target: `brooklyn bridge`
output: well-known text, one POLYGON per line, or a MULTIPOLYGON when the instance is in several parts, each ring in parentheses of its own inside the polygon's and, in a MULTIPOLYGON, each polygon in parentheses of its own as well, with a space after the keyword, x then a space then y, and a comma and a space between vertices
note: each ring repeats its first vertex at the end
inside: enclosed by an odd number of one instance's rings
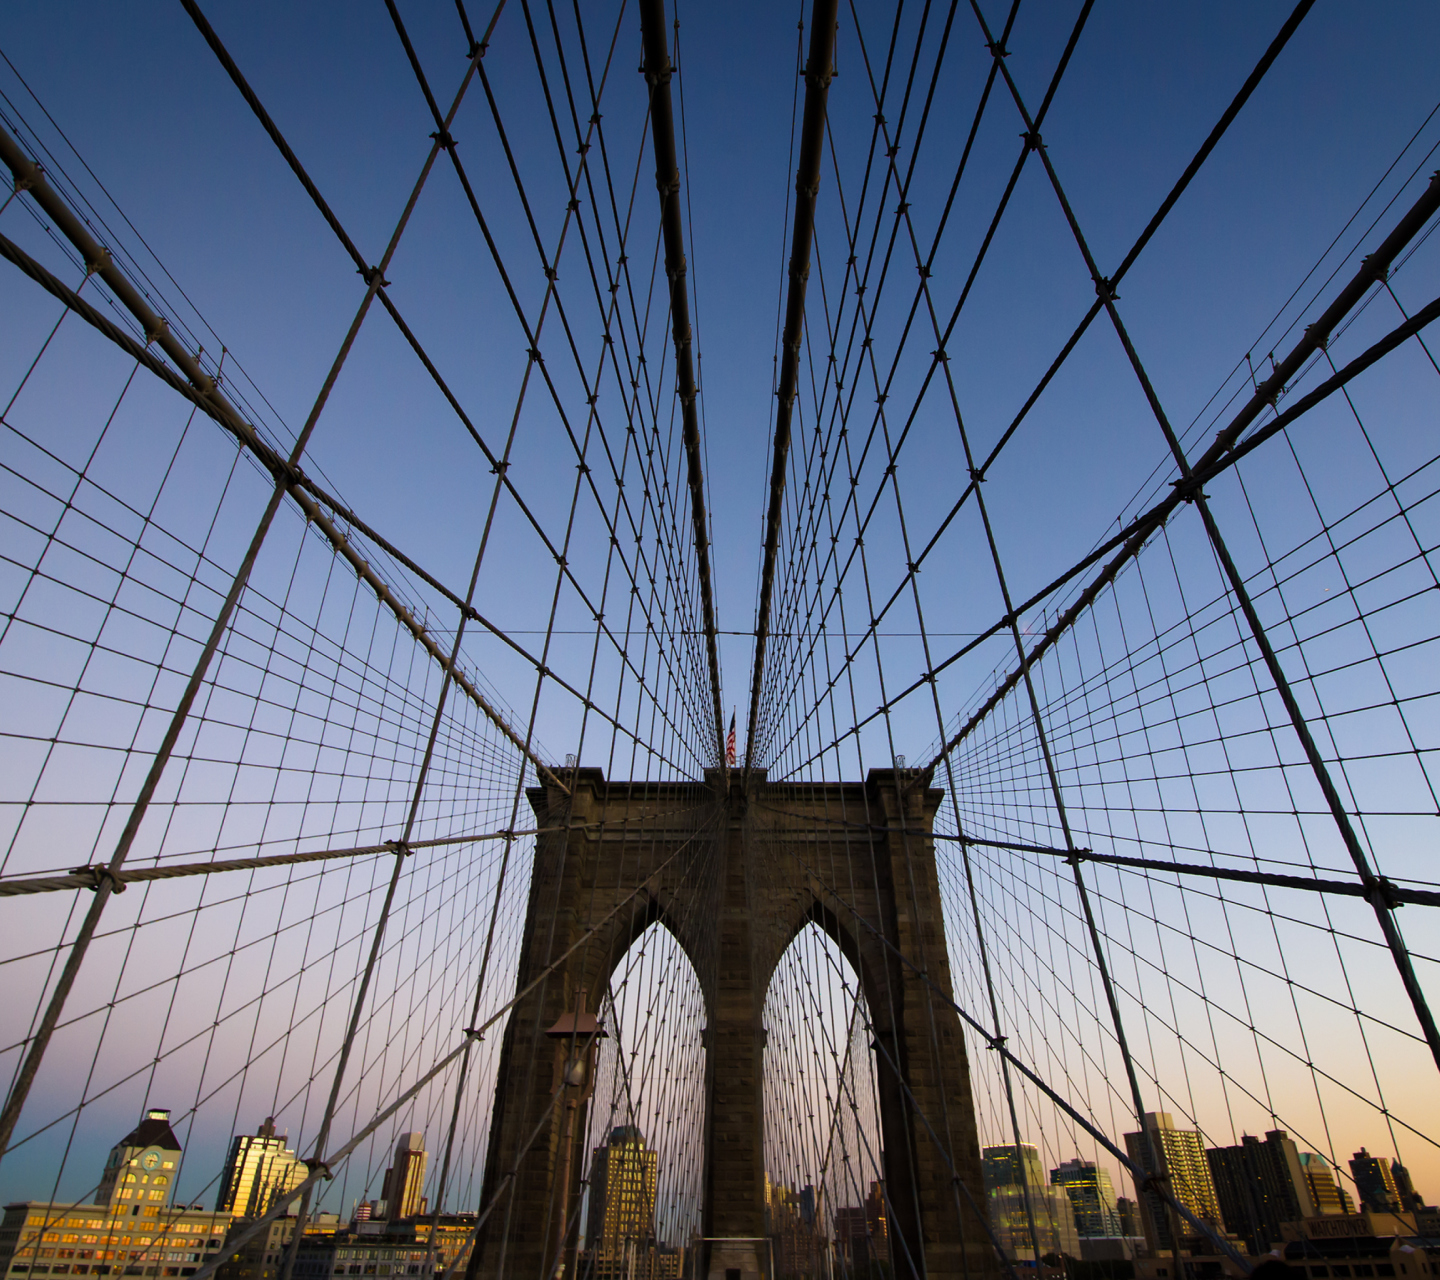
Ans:
POLYGON ((1440 362, 1438 15, 1424 6, 1165 9, 987 0, 667 7, 666 0, 285 6, 191 1, 119 12, 79 1, 10 12, 0 24, 0 802, 1 1277, 325 1278, 1186 1280, 1433 1275, 1440 1264, 1440 876, 1440 362))

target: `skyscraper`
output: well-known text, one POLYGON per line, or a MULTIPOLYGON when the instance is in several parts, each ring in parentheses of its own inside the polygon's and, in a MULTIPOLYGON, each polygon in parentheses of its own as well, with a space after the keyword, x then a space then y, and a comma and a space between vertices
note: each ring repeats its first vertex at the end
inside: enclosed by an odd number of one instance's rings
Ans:
POLYGON ((1135 1200, 1125 1197, 1117 1197, 1116 1205, 1120 1226, 1120 1235, 1126 1237, 1135 1237, 1142 1234, 1138 1213, 1138 1207, 1135 1200))
POLYGON ((382 1195, 386 1203, 386 1214, 391 1221, 425 1212, 423 1191, 427 1158, 423 1132, 402 1133, 398 1140, 392 1164, 385 1176, 382 1195))
POLYGON ((1066 1160, 1050 1172, 1050 1184, 1063 1187, 1070 1198, 1078 1235, 1087 1238, 1116 1236, 1122 1234, 1114 1190, 1107 1170, 1091 1161, 1077 1159, 1066 1160))
MULTIPOLYGON (((1218 1199, 1199 1131, 1177 1129, 1169 1112, 1144 1113, 1144 1131, 1125 1134, 1128 1156, 1139 1168, 1165 1178, 1170 1194, 1195 1217, 1218 1228, 1222 1219, 1218 1199)), ((1136 1188, 1145 1238, 1152 1253, 1172 1250, 1180 1240, 1197 1235, 1196 1228, 1178 1214, 1158 1192, 1137 1184, 1136 1188)))
POLYGON ((1332 1169, 1323 1156, 1312 1152, 1303 1152, 1298 1156, 1317 1216, 1353 1213, 1354 1209, 1348 1194, 1339 1184, 1332 1169))
POLYGON ((97 1193, 97 1202, 112 1208, 129 1201, 135 1217, 140 1214, 140 1201, 152 1206, 168 1204, 173 1190, 173 1181, 182 1153, 180 1144, 169 1124, 169 1109, 151 1109, 133 1130, 111 1149, 97 1193))
POLYGON ((596 1275, 611 1274, 606 1268, 623 1256, 626 1240, 652 1240, 657 1183, 658 1153, 646 1147, 641 1131, 635 1125, 613 1128, 606 1144, 594 1149, 590 1174, 590 1194, 587 1223, 587 1249, 591 1251, 596 1275))
POLYGON ((1391 1172, 1397 1191, 1402 1212, 1423 1207, 1423 1196, 1416 1191, 1407 1168, 1397 1161, 1391 1163, 1391 1172))
POLYGON ((1362 1208, 1378 1212, 1398 1212, 1400 1208, 1399 1193, 1391 1171, 1389 1160, 1382 1156, 1371 1156, 1363 1146, 1359 1151, 1355 1152, 1349 1164, 1361 1203, 1362 1208))
POLYGON ((1253 1255, 1259 1256, 1281 1242, 1281 1224, 1315 1216, 1314 1204, 1296 1146, 1283 1130, 1268 1131, 1264 1143, 1252 1135, 1243 1135, 1240 1145, 1207 1149, 1206 1156, 1219 1201, 1224 1228, 1245 1239, 1253 1255))
POLYGON ((275 1132, 273 1117, 268 1117, 255 1135, 235 1135, 221 1179, 216 1206, 217 1211, 228 1212, 240 1217, 256 1218, 268 1211, 275 1199, 299 1185, 307 1175, 307 1167, 275 1132))
POLYGON ((985 1187, 1028 1184, 1043 1185, 1041 1165, 1036 1148, 1030 1144, 984 1147, 982 1154, 982 1170, 985 1187))
POLYGON ((1056 1252, 1078 1258, 1080 1250, 1071 1200, 1065 1188, 1044 1183, 1037 1149, 1029 1144, 983 1148, 982 1167, 991 1222, 1000 1245, 1011 1260, 1037 1261, 1035 1245, 1038 1239, 1040 1258, 1056 1252))

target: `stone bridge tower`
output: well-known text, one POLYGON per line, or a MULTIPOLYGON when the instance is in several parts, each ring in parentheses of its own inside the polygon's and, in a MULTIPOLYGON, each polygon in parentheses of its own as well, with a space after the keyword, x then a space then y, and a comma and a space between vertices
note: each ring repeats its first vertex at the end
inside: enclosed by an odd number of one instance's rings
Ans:
MULTIPOLYGON (((946 999, 952 993, 931 830, 943 793, 915 770, 872 769, 864 783, 771 783, 755 772, 744 792, 739 771, 698 784, 607 782, 598 769, 572 770, 572 798, 553 787, 528 792, 542 832, 538 839, 517 987, 521 992, 558 959, 560 964, 512 1012, 502 1048, 481 1209, 498 1200, 481 1231, 470 1265, 471 1280, 509 1275, 550 1279, 556 1271, 558 1206, 574 1206, 586 1165, 584 1121, 567 1126, 552 1100, 561 1089, 567 1055, 544 1036, 572 1007, 577 988, 590 991, 590 1009, 634 940, 656 920, 670 929, 696 966, 707 1016, 703 1235, 715 1241, 688 1273, 723 1280, 759 1280, 769 1272, 764 1203, 762 1008, 775 966, 799 931, 812 921, 834 939, 859 974, 873 1027, 893 1274, 897 1277, 987 1277, 998 1273, 994 1250, 973 1206, 985 1206, 967 1055, 959 1020, 946 999)), ((565 1275, 573 1277, 577 1231, 567 1239, 565 1275)))

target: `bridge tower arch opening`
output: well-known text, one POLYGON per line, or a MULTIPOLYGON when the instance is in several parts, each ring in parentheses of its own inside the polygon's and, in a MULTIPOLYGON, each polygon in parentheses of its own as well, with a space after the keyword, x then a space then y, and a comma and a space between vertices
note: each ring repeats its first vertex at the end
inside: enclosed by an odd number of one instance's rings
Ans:
POLYGON ((705 1001, 697 972, 685 950, 662 917, 644 928, 609 976, 598 1010, 608 1036, 599 1045, 584 1153, 584 1183, 572 1204, 574 1252, 589 1251, 589 1267, 581 1263, 578 1274, 645 1274, 662 1269, 667 1254, 700 1234, 701 1171, 704 1151, 705 1001))
POLYGON ((873 769, 862 783, 771 783, 762 771, 711 771, 702 782, 608 782, 597 768, 568 771, 570 794, 540 786, 529 797, 540 827, 517 981, 518 1001, 505 1031, 480 1208, 488 1215, 471 1262, 471 1276, 551 1275, 558 1248, 545 1225, 561 1202, 574 1205, 588 1152, 560 1119, 566 1065, 543 1034, 574 1010, 578 991, 597 993, 639 938, 660 925, 692 964, 704 1014, 702 1115, 704 1155, 699 1193, 700 1236, 686 1266, 688 1276, 759 1280, 774 1275, 766 1205, 766 1170, 767 1056, 766 996, 796 939, 824 948, 827 966, 848 972, 870 1053, 878 1167, 884 1184, 891 1274, 901 1277, 989 1277, 997 1263, 977 1207, 985 1204, 965 1040, 953 1005, 931 825, 944 794, 917 770, 873 769))
POLYGON ((883 1203, 883 1155, 873 1045, 873 1024, 859 974, 841 945, 812 918, 799 929, 772 973, 763 1008, 766 1215, 776 1275, 786 1277, 870 1274, 872 1262, 883 1265, 889 1260, 884 1215, 866 1211, 868 1201, 883 1203))

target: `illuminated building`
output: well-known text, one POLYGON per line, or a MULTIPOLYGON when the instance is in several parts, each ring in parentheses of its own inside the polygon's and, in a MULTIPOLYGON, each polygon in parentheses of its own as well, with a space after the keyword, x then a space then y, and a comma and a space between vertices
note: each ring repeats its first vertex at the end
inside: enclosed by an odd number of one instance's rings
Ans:
POLYGON ((821 1194, 812 1184, 798 1190, 772 1183, 766 1175, 766 1207, 767 1233, 773 1242, 776 1271, 779 1275, 787 1277, 817 1276, 824 1273, 824 1251, 820 1229, 821 1194))
POLYGON ((612 1129, 606 1144, 594 1149, 590 1173, 586 1244, 591 1272, 595 1277, 626 1275, 626 1264, 636 1241, 645 1250, 653 1240, 658 1166, 658 1153, 646 1147, 641 1131, 631 1124, 612 1129))
POLYGON ((386 1171, 382 1194, 386 1207, 386 1215, 392 1219, 407 1218, 425 1211, 423 1192, 427 1154, 424 1148, 422 1133, 411 1132, 400 1135, 391 1167, 386 1171))
POLYGON ((26 1201, 7 1205, 0 1229, 0 1276, 7 1280, 23 1277, 138 1275, 175 1278, 191 1275, 219 1251, 232 1215, 169 1205, 182 1152, 165 1110, 151 1110, 110 1152, 98 1188, 97 1204, 75 1204, 26 1201))
POLYGON ((126 1204, 135 1216, 139 1216, 140 1202, 151 1204, 168 1204, 182 1152, 169 1122, 169 1110, 153 1108, 128 1135, 111 1149, 97 1193, 97 1202, 114 1208, 126 1204))
POLYGON ((217 1210, 248 1218, 259 1217, 268 1211, 275 1199, 298 1186, 308 1174, 306 1166, 275 1132, 273 1118, 267 1118, 255 1135, 235 1135, 221 1180, 216 1206, 217 1210))
POLYGON ((298 1247, 293 1275, 298 1280, 333 1280, 349 1276, 390 1277, 442 1276, 450 1267, 462 1275, 469 1260, 470 1236, 476 1220, 474 1214, 443 1214, 435 1221, 432 1245, 430 1218, 411 1218, 404 1221, 374 1219, 355 1223, 351 1230, 312 1236, 308 1232, 298 1247))
MULTIPOLYGON (((274 1220, 263 1230, 244 1244, 217 1271, 217 1280, 275 1280, 281 1273, 285 1249, 294 1235, 296 1216, 288 1215, 274 1220)), ((340 1228, 340 1220, 335 1213, 312 1213, 307 1218, 305 1235, 334 1235, 340 1228)), ((225 1238, 226 1243, 253 1224, 249 1219, 234 1220, 225 1238)))
POLYGON ((1339 1185, 1332 1169, 1323 1157, 1314 1152, 1303 1152, 1298 1156, 1317 1216, 1342 1214, 1347 1215, 1354 1213, 1354 1207, 1347 1192, 1339 1185))
MULTIPOLYGON (((1193 1216, 1219 1230, 1222 1218, 1218 1198, 1199 1131, 1177 1129, 1169 1112, 1144 1113, 1144 1132, 1126 1133, 1125 1139, 1130 1160, 1141 1169, 1163 1178, 1171 1196, 1193 1216)), ((1178 1242, 1201 1235, 1194 1225, 1179 1215, 1157 1191, 1136 1184, 1143 1233, 1151 1253, 1174 1250, 1178 1242)))
POLYGON ((1071 1198, 1064 1187, 1044 1182, 1037 1150, 1032 1144, 983 1148, 982 1165, 990 1220, 1000 1246, 1011 1261, 1037 1261, 1035 1245, 1038 1240, 1040 1258, 1056 1252, 1079 1258, 1079 1240, 1071 1198))
POLYGON ((1107 1170, 1091 1161, 1077 1159, 1063 1162, 1050 1171, 1050 1184, 1063 1187, 1070 1199, 1078 1235, 1085 1238, 1118 1236, 1122 1234, 1114 1190, 1107 1170))

